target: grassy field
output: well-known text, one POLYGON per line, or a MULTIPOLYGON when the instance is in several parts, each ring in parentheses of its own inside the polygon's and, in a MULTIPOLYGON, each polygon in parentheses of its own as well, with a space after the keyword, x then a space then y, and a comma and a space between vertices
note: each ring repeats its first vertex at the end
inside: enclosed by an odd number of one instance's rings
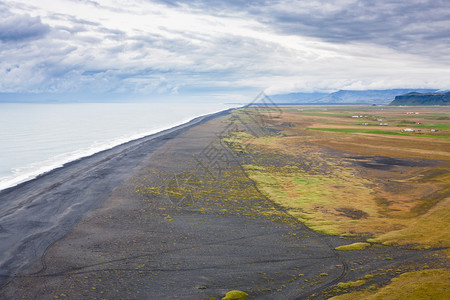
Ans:
MULTIPOLYGON (((367 243, 348 245, 336 250, 352 250, 363 249, 379 243, 419 249, 443 249, 448 252, 450 245, 450 155, 450 108, 429 108, 344 107, 313 108, 283 107, 281 114, 265 119, 269 134, 256 136, 242 132, 236 133, 224 139, 238 151, 244 149, 252 158, 243 168, 261 192, 274 202, 285 208, 287 212, 315 231, 335 235, 365 237, 367 243), (402 130, 409 127, 413 132, 403 133, 402 130)), ((399 286, 406 285, 406 281, 415 282, 416 289, 411 286, 412 295, 432 295, 438 298, 443 296, 440 289, 433 293, 432 289, 441 287, 443 280, 433 281, 443 275, 448 288, 448 270, 428 270, 429 272, 404 274, 382 288, 374 287, 370 290, 358 291, 349 298, 343 297, 335 299, 353 299, 358 298, 381 299, 399 286)), ((240 115, 242 120, 246 114, 236 111, 235 116, 240 115)), ((408 299, 408 295, 397 299, 408 299)))
MULTIPOLYGON (((448 299, 448 288, 450 285, 450 271, 443 269, 434 269, 432 270, 428 270, 405 273, 394 279, 387 285, 380 288, 376 286, 372 286, 361 291, 356 291, 330 298, 334 300, 342 300, 365 299, 371 300, 380 299, 448 299)), ((352 282, 347 285, 341 285, 341 288, 356 287, 359 281, 355 282, 352 282)), ((361 279, 360 283, 364 283, 361 279)))
MULTIPOLYGON (((406 135, 399 132, 365 128, 341 128, 354 122, 352 116, 370 116, 361 112, 361 107, 357 111, 347 108, 348 112, 335 117, 332 109, 327 109, 327 117, 300 115, 290 107, 275 119, 271 119, 272 127, 280 131, 276 135, 251 138, 248 133, 241 132, 231 137, 227 137, 227 141, 242 148, 247 147, 259 153, 260 159, 244 166, 248 175, 269 198, 286 208, 292 215, 314 230, 328 234, 355 235, 368 235, 370 242, 379 242, 387 244, 412 245, 417 248, 450 247, 449 230, 446 222, 449 218, 450 172, 448 172, 450 157, 450 143, 445 135, 435 136, 441 138, 423 139, 423 135, 406 135)), ((394 120, 404 116, 408 109, 379 109, 367 108, 378 118, 394 120)), ((420 112, 422 120, 424 115, 440 116, 433 107, 420 112)), ((444 125, 440 119, 438 124, 442 129, 444 125)))
MULTIPOLYGON (((412 136, 412 134, 404 133, 401 132, 385 131, 377 129, 352 128, 351 128, 309 128, 307 129, 314 130, 327 131, 331 132, 352 133, 357 133, 380 134, 391 135, 408 136, 412 136)), ((419 135, 415 135, 413 136, 420 137, 437 138, 441 138, 450 140, 450 136, 436 135, 425 134, 421 134, 419 135)), ((426 126, 429 128, 447 128, 443 126, 426 126)))

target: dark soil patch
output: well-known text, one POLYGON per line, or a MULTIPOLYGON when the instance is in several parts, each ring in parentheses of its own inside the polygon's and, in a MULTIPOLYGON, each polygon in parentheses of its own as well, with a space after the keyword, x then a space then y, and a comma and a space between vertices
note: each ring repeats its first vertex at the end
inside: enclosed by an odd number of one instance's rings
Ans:
POLYGON ((367 218, 369 215, 365 212, 357 209, 351 208, 339 208, 335 210, 342 213, 343 214, 339 214, 345 216, 352 219, 357 220, 364 218, 367 218))
POLYGON ((393 168, 398 166, 403 167, 425 167, 430 165, 430 162, 426 162, 425 160, 401 159, 382 156, 347 156, 346 158, 358 165, 367 168, 382 170, 389 170, 393 168))

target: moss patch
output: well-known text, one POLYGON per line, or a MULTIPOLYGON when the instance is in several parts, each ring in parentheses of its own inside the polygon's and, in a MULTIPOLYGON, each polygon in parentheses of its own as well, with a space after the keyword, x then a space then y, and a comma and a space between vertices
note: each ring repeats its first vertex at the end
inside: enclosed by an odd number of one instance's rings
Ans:
POLYGON ((356 280, 358 281, 341 282, 337 284, 338 288, 343 289, 347 289, 353 287, 358 287, 363 285, 367 283, 366 282, 365 280, 356 280))
POLYGON ((245 300, 248 296, 248 294, 242 291, 236 290, 232 290, 234 291, 227 292, 225 296, 225 297, 222 298, 222 300, 245 300))
POLYGON ((443 201, 431 209, 425 214, 418 218, 411 225, 406 228, 384 234, 372 239, 368 239, 369 242, 378 242, 388 245, 392 245, 415 244, 417 248, 444 247, 450 247, 450 226, 448 220, 450 220, 450 199, 448 198, 443 201))
MULTIPOLYGON (((301 170, 297 167, 288 165, 278 167, 257 165, 244 165, 244 168, 251 179, 255 181, 259 189, 270 199, 287 208, 288 212, 313 230, 331 235, 350 233, 366 232, 369 230, 360 224, 363 222, 355 223, 355 220, 365 220, 367 224, 378 214, 376 202, 364 180, 356 180, 352 171, 335 166, 326 166, 321 169, 328 169, 328 174, 312 174, 301 170), (349 207, 348 199, 353 196, 358 204, 358 210, 349 207)), ((317 167, 309 163, 306 167, 311 170, 317 167)))
POLYGON ((376 299, 448 299, 450 280, 450 271, 443 269, 432 269, 430 270, 418 271, 405 273, 396 278, 392 279, 388 285, 374 291, 370 290, 359 291, 337 296, 329 299, 338 300, 363 299, 373 300, 376 299))
POLYGON ((370 246, 370 244, 368 243, 362 242, 358 242, 352 244, 340 246, 335 248, 336 250, 343 251, 360 250, 362 250, 370 246))

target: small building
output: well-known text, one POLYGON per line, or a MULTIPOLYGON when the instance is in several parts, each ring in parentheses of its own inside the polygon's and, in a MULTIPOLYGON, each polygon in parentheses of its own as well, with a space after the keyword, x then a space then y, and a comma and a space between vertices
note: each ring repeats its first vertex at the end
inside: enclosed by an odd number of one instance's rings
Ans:
POLYGON ((416 131, 410 128, 406 128, 404 129, 400 130, 403 132, 412 132, 416 131))
POLYGON ((363 123, 361 124, 367 126, 369 124, 367 123, 363 123))
POLYGON ((383 126, 388 126, 388 123, 381 123, 378 125, 383 126))

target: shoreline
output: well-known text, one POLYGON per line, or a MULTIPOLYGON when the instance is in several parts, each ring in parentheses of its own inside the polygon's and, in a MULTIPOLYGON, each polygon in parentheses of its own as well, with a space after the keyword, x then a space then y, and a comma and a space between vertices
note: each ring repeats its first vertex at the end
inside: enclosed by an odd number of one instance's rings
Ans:
MULTIPOLYGON (((35 169, 30 170, 16 175, 11 174, 0 178, 0 198, 2 192, 38 178, 50 172, 82 159, 88 158, 99 153, 110 150, 114 148, 155 135, 183 126, 195 121, 196 119, 239 108, 240 107, 230 108, 189 118, 179 123, 172 124, 165 127, 150 130, 150 132, 136 135, 131 135, 128 137, 117 137, 107 141, 98 146, 71 150, 70 152, 62 153, 52 157, 45 158, 46 165, 41 165, 35 169), (64 156, 69 157, 64 159, 60 159, 64 156)), ((30 164, 33 164, 39 163, 37 161, 30 164)))
POLYGON ((13 274, 25 269, 30 262, 40 257, 55 242, 61 238, 67 233, 90 211, 100 206, 112 190, 118 186, 131 175, 140 162, 166 141, 174 138, 188 129, 215 118, 228 114, 233 108, 197 117, 186 123, 140 138, 119 145, 67 163, 60 167, 53 169, 27 181, 0 191, 0 237, 2 241, 0 248, 0 287, 13 274))

